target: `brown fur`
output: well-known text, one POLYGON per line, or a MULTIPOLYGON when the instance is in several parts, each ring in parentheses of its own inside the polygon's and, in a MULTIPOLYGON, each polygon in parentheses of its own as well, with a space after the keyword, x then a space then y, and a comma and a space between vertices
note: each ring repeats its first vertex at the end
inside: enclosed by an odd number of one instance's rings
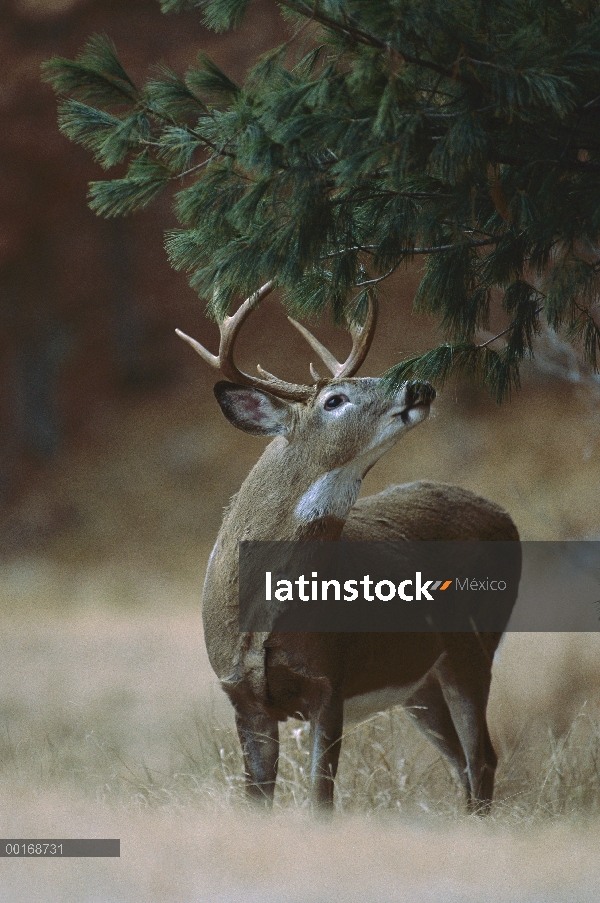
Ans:
POLYGON ((315 805, 331 807, 346 705, 366 694, 399 691, 419 727, 455 767, 471 808, 485 811, 491 803, 496 760, 485 719, 493 655, 502 634, 260 633, 240 634, 238 624, 238 543, 243 540, 348 540, 352 541, 457 540, 518 540, 518 533, 510 517, 498 506, 457 486, 426 482, 394 487, 356 502, 351 493, 355 473, 358 480, 396 440, 404 428, 409 429, 425 417, 420 391, 428 403, 432 391, 419 388, 414 398, 405 388, 391 399, 382 394, 378 379, 328 380, 306 404, 273 403, 253 389, 220 384, 218 396, 224 412, 235 425, 248 431, 279 433, 252 470, 228 509, 209 563, 204 592, 203 615, 209 659, 233 705, 245 761, 248 795, 271 805, 275 786, 278 754, 278 722, 294 716, 310 720, 312 735, 311 792, 315 805), (304 500, 325 480, 324 514, 306 522, 298 518, 304 500), (341 492, 348 492, 348 502, 327 496, 327 481, 332 473, 342 473, 341 492), (325 404, 335 389, 346 400, 339 416, 330 416, 325 404))

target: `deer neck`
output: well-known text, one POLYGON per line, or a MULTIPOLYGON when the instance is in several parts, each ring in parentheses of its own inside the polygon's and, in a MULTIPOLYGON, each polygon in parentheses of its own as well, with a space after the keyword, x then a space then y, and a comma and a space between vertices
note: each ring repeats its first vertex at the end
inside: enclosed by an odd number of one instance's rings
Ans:
POLYGON ((306 460, 306 445, 294 448, 282 437, 278 437, 267 448, 243 484, 227 512, 219 536, 230 535, 237 543, 241 541, 284 541, 339 540, 345 521, 358 496, 363 476, 351 467, 322 470, 306 460))
POLYGON ((340 539, 347 516, 358 496, 363 475, 351 467, 322 472, 308 463, 301 449, 295 449, 282 437, 277 437, 267 448, 244 482, 227 511, 209 561, 203 593, 203 616, 208 653, 213 667, 219 677, 225 677, 231 669, 231 662, 239 645, 238 606, 239 542, 247 541, 335 541, 340 539))

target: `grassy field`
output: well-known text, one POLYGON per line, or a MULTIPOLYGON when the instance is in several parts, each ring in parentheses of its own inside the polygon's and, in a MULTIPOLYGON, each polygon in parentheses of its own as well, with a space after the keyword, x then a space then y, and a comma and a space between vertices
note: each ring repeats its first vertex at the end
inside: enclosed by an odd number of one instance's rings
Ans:
POLYGON ((336 814, 331 825, 314 824, 308 816, 306 768, 308 754, 306 725, 291 721, 285 728, 275 814, 270 819, 248 812, 243 802, 241 764, 229 706, 215 682, 204 652, 199 612, 180 598, 173 613, 139 613, 91 606, 68 617, 49 612, 29 618, 22 611, 3 619, 0 641, 0 816, 2 837, 119 836, 122 843, 121 860, 43 862, 0 860, 0 899, 19 903, 36 899, 104 903, 121 901, 384 900, 596 900, 600 866, 596 850, 600 834, 600 721, 594 700, 600 699, 599 646, 596 636, 515 634, 506 637, 496 664, 489 718, 494 739, 501 756, 494 813, 485 823, 465 814, 456 779, 402 710, 396 709, 349 730, 345 737, 336 794, 336 814))

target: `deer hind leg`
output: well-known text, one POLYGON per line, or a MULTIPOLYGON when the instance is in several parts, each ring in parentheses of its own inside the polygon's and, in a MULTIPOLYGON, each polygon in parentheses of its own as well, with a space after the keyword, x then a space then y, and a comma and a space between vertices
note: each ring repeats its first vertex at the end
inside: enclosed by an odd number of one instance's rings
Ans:
POLYGON ((456 661, 445 655, 434 667, 438 673, 444 697, 464 753, 467 796, 467 805, 470 811, 479 814, 488 814, 492 803, 497 757, 489 735, 486 718, 486 710, 491 680, 490 666, 483 654, 456 661))
POLYGON ((249 800, 259 804, 268 809, 272 807, 278 766, 279 750, 279 735, 278 722, 266 715, 253 713, 245 713, 237 709, 235 712, 236 726, 243 754, 246 779, 246 795, 249 800))
POLYGON ((432 670, 427 675, 425 680, 406 702, 404 707, 416 726, 438 750, 454 768, 467 796, 469 795, 470 789, 466 768, 465 754, 442 690, 437 674, 432 670))

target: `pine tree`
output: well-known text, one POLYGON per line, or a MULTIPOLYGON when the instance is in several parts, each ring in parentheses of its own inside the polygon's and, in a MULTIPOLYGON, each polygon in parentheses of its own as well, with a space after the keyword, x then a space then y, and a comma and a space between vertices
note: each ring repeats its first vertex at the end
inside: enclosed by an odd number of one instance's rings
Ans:
MULTIPOLYGON (((108 37, 92 37, 77 60, 55 59, 45 64, 45 77, 63 97, 58 120, 66 136, 88 148, 104 169, 127 164, 123 177, 90 183, 90 206, 104 216, 124 215, 147 206, 164 190, 175 186, 175 208, 181 227, 167 234, 166 247, 173 266, 188 273, 191 286, 208 298, 208 314, 221 319, 234 300, 274 277, 294 315, 316 317, 330 306, 335 319, 361 319, 367 293, 376 293, 396 270, 417 255, 426 255, 424 274, 415 298, 415 310, 436 316, 446 339, 439 347, 400 363, 387 373, 390 387, 417 376, 439 384, 456 372, 464 371, 502 401, 519 382, 519 369, 544 321, 576 344, 595 370, 599 365, 600 189, 600 6, 591 0, 283 0, 277 2, 290 23, 290 40, 262 57, 238 86, 204 54, 183 78, 164 67, 141 89, 127 76, 108 37), (477 342, 478 330, 489 328, 490 313, 502 309, 508 326, 493 339, 477 342)), ((197 6, 209 27, 220 31, 241 26, 250 0, 161 0, 164 11, 197 6)))

